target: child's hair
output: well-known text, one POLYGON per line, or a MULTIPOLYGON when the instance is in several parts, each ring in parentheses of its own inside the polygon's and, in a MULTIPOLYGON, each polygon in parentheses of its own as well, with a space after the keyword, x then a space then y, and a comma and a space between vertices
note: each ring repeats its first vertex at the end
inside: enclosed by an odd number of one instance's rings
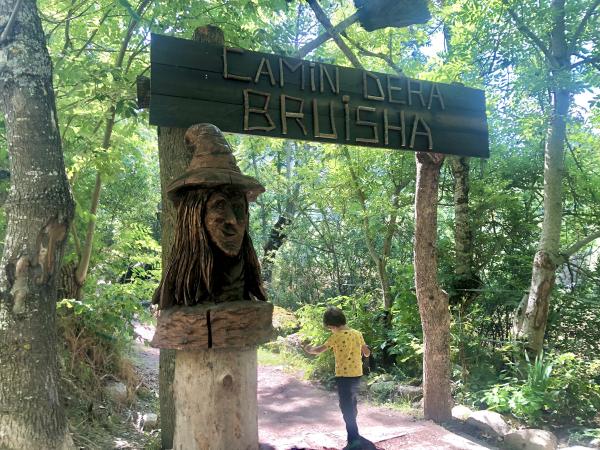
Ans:
POLYGON ((323 321, 324 325, 329 326, 342 326, 346 324, 346 318, 342 310, 336 307, 332 306, 328 306, 323 316, 323 321))

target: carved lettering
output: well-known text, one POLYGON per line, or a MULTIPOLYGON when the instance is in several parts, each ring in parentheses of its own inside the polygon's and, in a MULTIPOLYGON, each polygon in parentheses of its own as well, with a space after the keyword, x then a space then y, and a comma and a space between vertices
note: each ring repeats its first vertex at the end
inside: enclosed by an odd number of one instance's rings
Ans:
POLYGON ((300 74, 300 89, 304 91, 305 77, 304 66, 302 61, 299 62, 294 66, 287 61, 282 58, 279 58, 280 85, 282 88, 285 86, 284 81, 284 64, 291 73, 296 72, 299 68, 301 69, 300 74))
POLYGON ((356 126, 368 126, 372 128, 373 132, 373 138, 363 138, 357 137, 355 142, 372 143, 376 144, 380 141, 378 139, 377 126, 375 122, 366 121, 361 119, 360 114, 361 111, 374 112, 377 110, 372 107, 362 106, 358 106, 356 110, 356 126))
POLYGON ((393 77, 387 74, 386 78, 387 84, 388 102, 393 103, 406 104, 406 100, 401 100, 398 98, 394 98, 394 92, 402 92, 403 88, 399 86, 392 86, 392 80, 399 80, 397 81, 407 80, 397 77, 393 77))
POLYGON ((408 104, 412 106, 412 94, 416 94, 419 98, 421 102, 421 106, 424 107, 426 106, 422 93, 422 86, 420 81, 407 79, 408 81, 408 104), (413 89, 413 85, 417 85, 418 89, 413 89))
POLYGON ((420 135, 428 137, 428 149, 433 151, 433 141, 430 128, 426 122, 423 119, 420 114, 416 114, 414 119, 411 137, 410 146, 411 149, 414 149, 416 135, 420 135), (421 124, 425 131, 418 131, 419 124, 421 124))
POLYGON ((350 113, 349 104, 350 98, 347 94, 342 97, 342 101, 344 105, 345 130, 345 140, 348 141, 350 140, 350 113))
POLYGON ((404 147, 406 146, 405 119, 405 115, 404 111, 399 111, 400 121, 400 126, 391 125, 389 124, 388 115, 388 110, 384 108, 383 112, 384 122, 384 144, 389 146, 389 130, 397 131, 400 132, 401 142, 401 146, 404 147))
POLYGON ((319 65, 320 73, 320 92, 323 93, 324 91, 324 76, 326 77, 330 87, 333 93, 339 94, 339 71, 338 67, 334 67, 335 73, 335 85, 326 67, 322 64, 319 65))
POLYGON ((321 133, 320 129, 318 109, 317 100, 313 98, 312 102, 313 116, 313 132, 315 137, 318 137, 330 139, 337 139, 337 134, 335 122, 334 111, 334 102, 332 101, 329 102, 329 114, 332 132, 333 133, 321 133))
POLYGON ((228 52, 242 54, 245 52, 242 49, 234 48, 223 47, 223 77, 226 79, 230 79, 248 82, 252 80, 250 77, 232 74, 228 72, 228 55, 227 57, 228 52))
POLYGON ((445 107, 443 98, 436 83, 432 83, 432 87, 430 92, 428 104, 427 109, 431 109, 433 97, 437 98, 440 104, 441 109, 445 111, 445 107))
POLYGON ((258 83, 259 80, 261 75, 268 75, 270 80, 271 85, 273 86, 276 84, 275 81, 270 64, 269 60, 264 57, 263 57, 258 67, 254 80, 255 83, 258 83), (266 66, 266 71, 262 68, 266 66))
POLYGON ((366 71, 363 71, 363 95, 365 99, 370 100, 385 101, 385 95, 380 81, 378 77, 366 71), (376 84, 378 91, 378 95, 373 95, 369 94, 368 83, 369 78, 376 80, 376 84))
POLYGON ((314 92, 316 91, 315 72, 315 64, 316 63, 312 62, 309 64, 310 74, 310 79, 311 91, 314 92))
POLYGON ((244 101, 244 131, 260 130, 265 131, 270 131, 274 129, 275 125, 268 112, 268 107, 271 94, 249 89, 243 89, 244 101), (268 122, 269 126, 249 126, 249 118, 250 114, 256 114, 264 116, 265 120, 268 122), (250 95, 259 96, 265 98, 264 103, 262 108, 250 107, 250 95))
POLYGON ((287 122, 287 118, 294 118, 302 130, 304 135, 307 135, 307 131, 303 122, 304 115, 303 111, 304 99, 285 95, 286 94, 281 94, 280 99, 281 120, 282 128, 282 134, 286 135, 288 131, 287 122), (286 108, 286 99, 287 99, 299 102, 299 107, 297 112, 288 112, 286 108))

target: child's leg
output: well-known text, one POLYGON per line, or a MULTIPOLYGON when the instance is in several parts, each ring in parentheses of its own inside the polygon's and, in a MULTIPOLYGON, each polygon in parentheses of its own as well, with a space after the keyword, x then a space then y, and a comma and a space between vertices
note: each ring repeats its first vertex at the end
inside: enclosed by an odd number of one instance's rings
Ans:
POLYGON ((357 394, 360 377, 337 377, 336 379, 338 390, 340 408, 345 422, 348 436, 348 443, 359 438, 358 426, 356 421, 357 411, 357 394))

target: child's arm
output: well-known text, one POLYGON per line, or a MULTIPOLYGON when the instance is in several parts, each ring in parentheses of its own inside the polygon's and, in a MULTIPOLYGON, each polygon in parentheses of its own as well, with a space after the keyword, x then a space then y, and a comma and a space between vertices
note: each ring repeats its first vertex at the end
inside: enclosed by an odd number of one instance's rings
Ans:
POLYGON ((307 352, 307 353, 315 355, 319 354, 325 351, 329 348, 325 345, 315 346, 307 345, 302 348, 307 352))
POLYGON ((369 357, 371 353, 370 349, 366 344, 362 344, 364 345, 361 345, 361 352, 364 357, 369 357))

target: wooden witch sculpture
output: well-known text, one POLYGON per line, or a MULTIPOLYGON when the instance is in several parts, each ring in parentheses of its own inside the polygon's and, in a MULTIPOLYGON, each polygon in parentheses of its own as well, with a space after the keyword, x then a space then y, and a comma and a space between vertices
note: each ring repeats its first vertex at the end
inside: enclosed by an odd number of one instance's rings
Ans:
POLYGON ((253 299, 266 300, 261 278, 259 263, 248 232, 249 212, 248 204, 266 189, 256 180, 241 173, 231 148, 219 129, 211 124, 198 124, 189 128, 185 135, 185 145, 194 153, 190 165, 182 176, 174 180, 166 189, 177 210, 177 218, 171 255, 160 284, 153 297, 153 303, 158 304, 160 309, 167 309, 175 305, 188 306, 205 303, 217 303, 253 299))

